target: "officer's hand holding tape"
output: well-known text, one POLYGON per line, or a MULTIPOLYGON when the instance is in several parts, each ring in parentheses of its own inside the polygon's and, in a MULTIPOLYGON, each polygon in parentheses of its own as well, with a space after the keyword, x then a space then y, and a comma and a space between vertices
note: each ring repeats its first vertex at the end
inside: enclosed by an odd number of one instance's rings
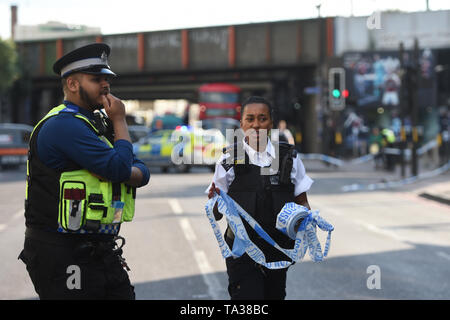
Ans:
MULTIPOLYGON (((209 199, 213 198, 215 194, 221 195, 220 194, 220 189, 216 187, 214 182, 213 182, 209 190, 208 195, 208 199, 209 199)), ((215 219, 218 221, 224 216, 218 211, 217 206, 216 204, 213 208, 213 211, 215 219)))
POLYGON ((245 252, 256 262, 270 269, 276 269, 285 268, 293 263, 301 260, 308 249, 311 259, 315 262, 322 261, 327 255, 329 251, 331 239, 331 232, 335 229, 332 225, 319 216, 319 211, 312 211, 307 208, 292 202, 286 203, 280 212, 277 217, 276 228, 284 233, 295 241, 293 249, 285 249, 279 246, 244 209, 225 193, 217 189, 213 183, 209 191, 208 197, 209 199, 205 207, 207 216, 209 220, 219 245, 223 258, 233 257, 236 258, 242 256, 245 252), (250 239, 246 231, 241 218, 242 218, 267 242, 289 257, 293 261, 266 262, 264 254, 250 239), (218 220, 216 216, 215 212, 225 215, 229 226, 236 237, 231 250, 224 240, 219 226, 215 220, 218 220), (316 234, 316 225, 322 230, 328 232, 326 243, 323 252, 319 241, 316 234))
POLYGON ((209 199, 213 198, 215 193, 219 195, 220 195, 220 189, 216 187, 214 182, 213 182, 209 190, 208 195, 208 199, 209 199))

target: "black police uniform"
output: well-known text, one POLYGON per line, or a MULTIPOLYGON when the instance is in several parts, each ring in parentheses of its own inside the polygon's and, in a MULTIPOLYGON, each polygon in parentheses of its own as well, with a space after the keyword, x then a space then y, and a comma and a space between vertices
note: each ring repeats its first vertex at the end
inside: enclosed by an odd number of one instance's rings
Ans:
MULTIPOLYGON (((45 166, 39 158, 36 147, 37 138, 41 125, 36 128, 30 143, 29 157, 28 196, 25 202, 25 219, 26 227, 24 247, 19 257, 25 264, 36 291, 41 299, 135 299, 134 288, 131 284, 127 272, 123 269, 128 267, 121 256, 124 239, 111 234, 85 234, 63 233, 56 232, 58 224, 59 177, 63 171, 77 170, 81 168, 73 163, 62 170, 56 170, 45 166), (75 277, 79 276, 79 283, 75 277), (122 241, 119 247, 118 240, 122 241)), ((80 71, 84 73, 114 75, 107 64, 106 59, 110 51, 109 45, 101 44, 93 44, 75 50, 58 60, 54 66, 54 71, 61 76, 80 71), (83 66, 83 61, 89 64, 83 66), (68 69, 68 65, 73 67, 68 69)), ((113 139, 104 122, 98 119, 93 124, 109 139, 113 139)))
MULTIPOLYGON (((277 156, 280 160, 279 171, 273 175, 261 175, 261 167, 250 163, 247 154, 243 151, 238 153, 237 149, 243 146, 239 143, 234 145, 234 164, 228 164, 225 159, 222 164, 227 172, 233 165, 235 177, 228 190, 228 195, 232 198, 261 225, 264 230, 283 248, 292 249, 295 242, 275 227, 277 215, 286 202, 294 202, 294 185, 291 181, 290 176, 293 160, 296 156, 296 152, 293 146, 283 142, 279 142, 279 152, 277 156), (241 154, 245 154, 245 163, 241 164, 236 157, 241 154)), ((275 300, 285 299, 286 293, 286 274, 288 268, 278 269, 269 269, 255 262, 246 254, 236 259, 231 257, 226 259, 226 263, 229 280, 228 290, 232 300, 258 299, 275 300)), ((269 244, 263 239, 243 220, 244 225, 250 238, 264 253, 267 262, 280 261, 292 261, 287 256, 269 244)), ((234 234, 228 226, 225 235, 225 240, 231 248, 233 244, 234 234)), ((223 150, 230 153, 231 148, 223 150)))

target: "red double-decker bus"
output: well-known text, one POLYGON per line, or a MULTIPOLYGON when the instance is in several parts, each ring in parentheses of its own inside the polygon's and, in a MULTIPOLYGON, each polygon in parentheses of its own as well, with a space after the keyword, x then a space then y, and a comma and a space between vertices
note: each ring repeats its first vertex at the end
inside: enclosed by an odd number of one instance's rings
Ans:
POLYGON ((237 86, 225 83, 212 83, 208 84, 205 84, 199 87, 199 105, 200 107, 199 120, 218 118, 230 118, 240 120, 240 113, 241 109, 240 102, 240 95, 241 89, 237 86))

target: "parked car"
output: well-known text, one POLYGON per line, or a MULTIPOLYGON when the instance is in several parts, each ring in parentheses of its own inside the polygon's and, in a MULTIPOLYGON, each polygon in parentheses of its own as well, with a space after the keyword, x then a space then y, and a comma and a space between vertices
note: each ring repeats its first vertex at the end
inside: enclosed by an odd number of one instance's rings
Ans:
POLYGON ((0 123, 0 168, 17 167, 27 162, 28 146, 29 141, 33 128, 34 127, 25 124, 7 123, 0 123))
POLYGON ((142 125, 129 125, 128 128, 130 136, 132 143, 134 143, 145 137, 149 135, 150 130, 151 129, 146 126, 142 125))

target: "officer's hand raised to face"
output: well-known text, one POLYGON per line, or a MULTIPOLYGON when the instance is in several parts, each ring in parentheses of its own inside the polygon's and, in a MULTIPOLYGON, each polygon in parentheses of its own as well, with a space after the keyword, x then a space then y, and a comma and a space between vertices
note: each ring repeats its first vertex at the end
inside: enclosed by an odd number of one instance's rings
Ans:
POLYGON ((130 138, 126 122, 125 106, 121 100, 109 93, 105 95, 102 95, 103 105, 108 116, 113 123, 115 136, 115 141, 122 139, 131 142, 131 138, 130 138))
POLYGON ((118 98, 109 93, 106 95, 102 95, 103 105, 108 116, 113 122, 117 121, 121 121, 125 119, 126 112, 125 111, 125 106, 122 101, 118 98))

